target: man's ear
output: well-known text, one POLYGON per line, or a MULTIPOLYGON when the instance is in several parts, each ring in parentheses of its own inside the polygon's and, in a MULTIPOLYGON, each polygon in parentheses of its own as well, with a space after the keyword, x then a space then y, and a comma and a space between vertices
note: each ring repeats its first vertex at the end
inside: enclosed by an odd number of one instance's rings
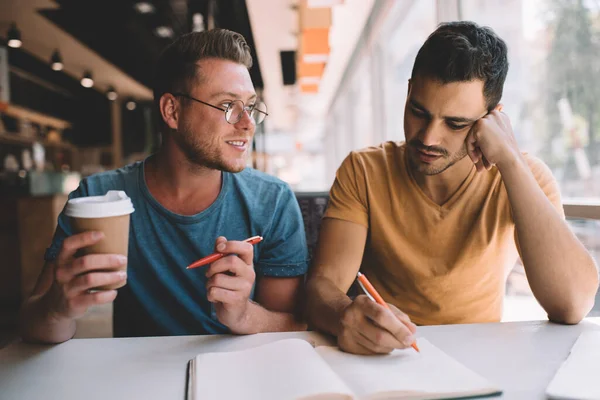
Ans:
POLYGON ((159 103, 159 107, 162 118, 166 125, 171 129, 176 130, 178 126, 179 112, 179 104, 173 95, 169 93, 164 93, 161 97, 159 103))
POLYGON ((412 82, 410 78, 409 78, 408 82, 407 97, 408 98, 410 97, 410 93, 412 88, 412 82))
POLYGON ((497 111, 502 112, 503 108, 503 104, 499 103, 494 109, 494 111, 497 111))

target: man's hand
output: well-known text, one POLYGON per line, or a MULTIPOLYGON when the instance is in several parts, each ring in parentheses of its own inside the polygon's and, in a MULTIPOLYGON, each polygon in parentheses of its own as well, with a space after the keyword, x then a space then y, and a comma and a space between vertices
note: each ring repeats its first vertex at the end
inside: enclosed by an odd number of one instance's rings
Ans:
POLYGON ((409 317, 391 304, 389 310, 374 302, 364 295, 359 295, 344 311, 340 323, 340 331, 338 335, 338 346, 344 351, 356 354, 386 354, 395 349, 402 349, 410 347, 413 342, 416 331, 416 325, 411 322, 409 317))
POLYGON ((215 304, 217 318, 234 333, 243 332, 247 323, 247 313, 250 303, 249 299, 256 277, 253 264, 253 245, 240 241, 228 241, 223 236, 216 239, 216 251, 229 255, 211 264, 206 273, 208 279, 206 287, 208 300, 215 304))
POLYGON ((499 166, 521 156, 513 132, 508 116, 501 111, 501 104, 498 107, 477 121, 471 129, 466 139, 467 148, 469 156, 476 166, 478 172, 485 170, 489 170, 494 164, 499 166))
POLYGON ((73 235, 65 239, 56 260, 53 283, 48 293, 51 317, 57 320, 66 319, 72 320, 82 316, 90 306, 113 302, 117 294, 117 290, 103 290, 91 293, 90 289, 107 285, 116 285, 126 282, 126 271, 114 271, 114 269, 127 265, 127 259, 124 255, 110 254, 91 254, 76 258, 76 252, 80 249, 94 244, 104 237, 103 232, 86 232, 73 235))

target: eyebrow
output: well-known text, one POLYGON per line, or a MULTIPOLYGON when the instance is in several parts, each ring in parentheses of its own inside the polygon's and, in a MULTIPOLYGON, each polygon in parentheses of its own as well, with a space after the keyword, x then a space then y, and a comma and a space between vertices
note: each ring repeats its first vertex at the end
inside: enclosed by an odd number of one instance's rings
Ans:
MULTIPOLYGON (((240 99, 241 98, 238 94, 231 92, 220 92, 211 96, 211 99, 221 97, 227 97, 236 99, 240 99)), ((256 93, 251 96, 250 96, 248 100, 254 99, 258 96, 257 95, 256 93)))
MULTIPOLYGON (((456 116, 443 116, 442 118, 449 121, 457 123, 472 123, 477 122, 478 118, 473 119, 473 118, 462 117, 456 116)), ((409 102, 411 106, 430 116, 431 114, 426 108, 419 103, 413 99, 410 99, 409 102)))

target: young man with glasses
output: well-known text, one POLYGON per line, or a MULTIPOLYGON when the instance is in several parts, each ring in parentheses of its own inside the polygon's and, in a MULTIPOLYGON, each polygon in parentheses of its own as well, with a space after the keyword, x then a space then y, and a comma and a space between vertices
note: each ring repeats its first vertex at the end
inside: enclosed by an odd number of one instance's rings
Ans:
POLYGON ((307 249, 302 217, 294 195, 288 184, 245 166, 256 126, 268 115, 265 104, 258 100, 249 73, 252 61, 248 45, 240 34, 220 29, 184 35, 165 49, 158 62, 154 92, 155 104, 163 138, 160 150, 144 161, 84 179, 70 198, 105 194, 109 190, 123 190, 131 197, 135 210, 131 217, 128 258, 98 254, 78 257, 77 250, 101 240, 92 233, 73 234, 67 217, 61 213, 54 239, 46 254, 46 264, 33 294, 23 307, 21 328, 24 339, 60 343, 75 335, 75 321, 91 306, 114 301, 115 336, 132 336, 228 333, 247 334, 269 331, 303 330, 306 326, 296 319, 301 283, 307 268, 307 249), (229 255, 205 267, 187 270, 187 265, 216 251, 229 255), (94 287, 122 282, 128 283, 118 290, 91 291, 94 287), (254 247, 242 240, 255 235, 262 235, 265 239, 254 247), (127 264, 127 276, 109 269, 127 264))
POLYGON ((418 53, 409 83, 404 122, 405 142, 391 142, 351 153, 342 164, 330 192, 330 202, 321 227, 320 241, 307 285, 307 308, 309 324, 336 336, 341 349, 355 353, 385 353, 412 345, 417 325, 487 322, 500 321, 506 280, 520 253, 534 295, 553 322, 577 323, 591 310, 598 285, 598 272, 590 255, 570 230, 564 219, 558 187, 548 167, 539 160, 519 151, 509 120, 499 105, 508 68, 506 44, 492 31, 467 21, 443 24, 429 37, 418 53), (346 295, 360 268, 384 299, 391 304, 389 310, 362 295, 352 299, 346 295))

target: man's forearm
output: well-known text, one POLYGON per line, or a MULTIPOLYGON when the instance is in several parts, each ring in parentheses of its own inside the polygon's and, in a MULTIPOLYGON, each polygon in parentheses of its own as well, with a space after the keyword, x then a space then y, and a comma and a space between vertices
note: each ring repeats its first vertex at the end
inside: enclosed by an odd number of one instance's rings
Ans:
POLYGON ((569 228, 566 222, 555 209, 539 186, 524 160, 519 156, 505 165, 498 165, 508 194, 526 272, 532 291, 551 319, 560 322, 577 323, 587 314, 593 305, 595 294, 598 288, 598 271, 591 256, 569 228))
POLYGON ((352 300, 343 292, 329 279, 319 276, 315 276, 310 279, 307 284, 307 297, 306 314, 309 325, 321 331, 329 333, 337 337, 339 333, 342 314, 346 307, 352 303, 352 300))
POLYGON ((279 312, 266 309, 256 302, 250 301, 245 315, 239 325, 231 328, 232 333, 237 334, 251 334, 267 332, 276 332, 299 331, 306 330, 306 323, 300 320, 297 316, 292 313, 279 312))
POLYGON ((46 298, 42 297, 36 297, 28 300, 21 308, 19 320, 19 331, 23 340, 32 342, 53 343, 60 343, 69 340, 74 336, 76 329, 76 320, 60 319, 55 318, 48 308, 48 302, 46 298))

